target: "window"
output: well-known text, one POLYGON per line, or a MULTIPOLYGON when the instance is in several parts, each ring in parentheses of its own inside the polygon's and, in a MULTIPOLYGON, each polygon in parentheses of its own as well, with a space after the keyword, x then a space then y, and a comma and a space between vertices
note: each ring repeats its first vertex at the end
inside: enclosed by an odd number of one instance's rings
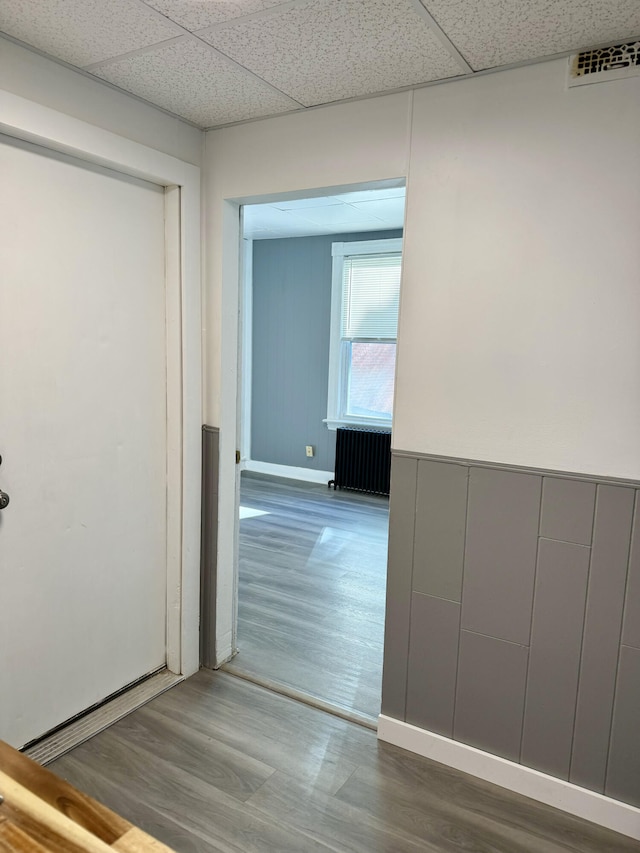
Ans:
POLYGON ((333 244, 332 307, 327 424, 330 429, 347 424, 391 427, 394 385, 402 239, 394 239, 333 244))

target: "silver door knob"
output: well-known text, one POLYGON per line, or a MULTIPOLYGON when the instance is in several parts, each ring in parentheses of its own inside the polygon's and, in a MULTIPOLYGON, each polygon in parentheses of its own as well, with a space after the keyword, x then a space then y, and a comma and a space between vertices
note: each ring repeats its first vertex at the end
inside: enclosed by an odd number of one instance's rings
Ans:
POLYGON ((4 510, 8 505, 10 501, 9 495, 1 490, 0 491, 0 510, 4 510))

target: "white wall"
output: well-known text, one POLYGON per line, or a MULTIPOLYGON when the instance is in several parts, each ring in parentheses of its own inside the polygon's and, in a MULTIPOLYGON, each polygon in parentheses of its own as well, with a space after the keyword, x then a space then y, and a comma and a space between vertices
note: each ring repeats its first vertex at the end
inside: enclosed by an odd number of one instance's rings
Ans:
POLYGON ((0 36, 0 89, 7 91, 169 154, 194 165, 201 165, 204 132, 188 124, 107 85, 35 53, 0 36))
POLYGON ((222 238, 223 200, 409 175, 394 441, 396 449, 640 479, 640 288, 638 284, 640 232, 638 145, 640 130, 640 78, 566 90, 564 60, 473 79, 254 123, 209 133, 206 152, 209 253, 207 272, 207 377, 205 409, 210 423, 223 426, 229 411, 221 413, 221 375, 229 382, 231 348, 226 351, 222 371, 219 341, 233 323, 234 304, 222 307, 222 264, 235 248, 222 238))
POLYGON ((430 453, 620 477, 640 477, 640 163, 640 78, 564 90, 565 62, 556 62, 415 92, 406 236, 405 270, 400 329, 395 447, 430 453))

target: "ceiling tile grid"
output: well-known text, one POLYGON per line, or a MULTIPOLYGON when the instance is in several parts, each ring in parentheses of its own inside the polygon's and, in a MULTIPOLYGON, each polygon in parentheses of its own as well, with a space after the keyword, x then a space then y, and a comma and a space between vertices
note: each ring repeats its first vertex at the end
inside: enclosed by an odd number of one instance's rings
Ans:
POLYGON ((332 196, 281 201, 266 204, 248 205, 243 208, 243 237, 250 239, 272 239, 278 237, 311 236, 323 234, 336 234, 348 232, 366 232, 402 228, 404 220, 405 189, 401 187, 392 189, 371 189, 332 196))
MULTIPOLYGON (((391 187, 362 190, 341 194, 331 197, 352 204, 360 202, 379 201, 383 199, 401 199, 403 204, 406 193, 404 186, 391 187)), ((278 206, 282 206, 279 202, 278 206)))
POLYGON ((95 69, 93 73, 103 79, 203 127, 285 112, 300 108, 298 104, 248 73, 236 67, 226 59, 192 37, 186 36, 183 40, 116 61, 95 69))
POLYGON ((222 52, 304 105, 308 106, 395 89, 463 74, 464 70, 434 34, 427 21, 409 0, 310 0, 305 3, 259 19, 231 21, 224 26, 200 32, 199 36, 222 52))
POLYGON ((420 0, 475 71, 581 49, 609 42, 613 43, 640 35, 640 0, 480 0, 420 0))
POLYGON ((403 221, 405 203, 403 198, 396 198, 394 199, 388 199, 372 201, 355 202, 351 205, 357 210, 364 214, 385 219, 394 217, 401 222, 403 221))
POLYGON ((145 3, 192 32, 232 19, 242 17, 274 7, 282 5, 282 0, 214 0, 154 0, 144 0, 145 3))
POLYGON ((345 203, 337 203, 326 207, 295 211, 298 217, 315 225, 320 225, 338 230, 363 225, 371 230, 383 228, 383 220, 378 217, 364 213, 345 203))
POLYGON ((0 0, 0 32, 92 74, 202 127, 213 127, 351 98, 365 97, 488 69, 498 68, 640 37, 640 0, 31 0, 0 0))
POLYGON ((83 66, 173 38, 181 32, 173 22, 159 16, 143 4, 124 0, 42 0, 0 0, 0 30, 70 64, 83 66))

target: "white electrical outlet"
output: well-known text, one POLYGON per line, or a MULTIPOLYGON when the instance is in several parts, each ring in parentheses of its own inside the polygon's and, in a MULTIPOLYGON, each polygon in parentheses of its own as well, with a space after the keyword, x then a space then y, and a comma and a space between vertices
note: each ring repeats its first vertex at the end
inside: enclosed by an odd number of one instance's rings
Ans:
POLYGON ((314 455, 314 447, 310 445, 306 445, 306 456, 309 457, 313 457, 314 455))

